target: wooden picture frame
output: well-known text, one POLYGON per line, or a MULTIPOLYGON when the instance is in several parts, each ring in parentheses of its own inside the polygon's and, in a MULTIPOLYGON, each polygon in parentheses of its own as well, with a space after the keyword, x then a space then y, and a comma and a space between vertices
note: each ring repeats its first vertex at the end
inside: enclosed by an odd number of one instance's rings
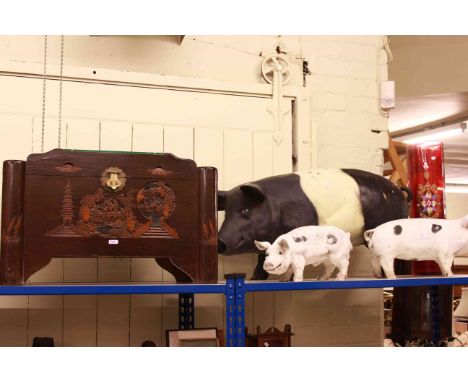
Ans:
POLYGON ((271 327, 262 333, 261 329, 258 325, 256 329, 256 334, 248 334, 247 326, 245 329, 246 337, 246 347, 291 347, 291 336, 294 335, 291 331, 291 325, 286 324, 283 332, 274 327, 271 327))
POLYGON ((166 330, 166 346, 169 347, 224 347, 224 335, 223 331, 215 328, 200 328, 198 329, 170 330, 166 330))

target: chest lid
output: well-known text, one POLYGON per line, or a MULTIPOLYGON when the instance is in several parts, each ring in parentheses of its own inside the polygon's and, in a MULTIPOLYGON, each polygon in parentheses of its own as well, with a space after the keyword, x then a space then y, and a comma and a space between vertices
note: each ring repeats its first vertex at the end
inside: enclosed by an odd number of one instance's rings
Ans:
POLYGON ((139 178, 197 179, 197 167, 195 161, 188 159, 181 159, 171 154, 122 152, 114 151, 87 151, 59 149, 55 149, 46 153, 29 155, 26 164, 26 175, 81 177, 98 177, 109 181, 110 187, 116 187, 122 179, 139 178))

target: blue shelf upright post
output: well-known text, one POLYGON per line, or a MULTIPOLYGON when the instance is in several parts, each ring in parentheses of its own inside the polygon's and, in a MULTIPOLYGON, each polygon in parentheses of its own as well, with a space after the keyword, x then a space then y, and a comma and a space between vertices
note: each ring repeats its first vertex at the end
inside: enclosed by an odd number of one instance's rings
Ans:
POLYGON ((195 321, 194 312, 194 293, 185 293, 183 294, 179 294, 179 330, 188 329, 194 329, 194 319, 195 321))
POLYGON ((235 294, 236 285, 235 274, 225 274, 226 284, 225 296, 226 312, 226 346, 231 347, 236 346, 235 337, 236 332, 235 329, 236 316, 235 313, 235 300, 236 292, 235 294))
POLYGON ((226 342, 227 346, 236 347, 240 347, 245 346, 245 294, 246 292, 244 286, 245 274, 225 274, 226 284, 226 342))
POLYGON ((236 342, 238 347, 245 347, 245 298, 246 294, 245 285, 245 274, 236 274, 236 290, 235 288, 236 295, 236 342))
POLYGON ((441 335, 440 324, 441 326, 440 315, 439 292, 438 286, 430 286, 430 298, 431 320, 431 325, 432 341, 435 346, 439 345, 441 335))

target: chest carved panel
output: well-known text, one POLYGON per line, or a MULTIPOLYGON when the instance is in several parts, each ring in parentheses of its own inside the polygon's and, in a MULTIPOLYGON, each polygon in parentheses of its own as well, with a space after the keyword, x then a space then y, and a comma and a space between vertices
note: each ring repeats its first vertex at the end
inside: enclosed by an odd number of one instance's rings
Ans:
POLYGON ((150 182, 140 189, 134 189, 116 194, 100 187, 95 193, 82 196, 76 212, 73 200, 73 190, 69 179, 64 188, 60 215, 63 219, 61 224, 46 232, 45 236, 56 237, 88 237, 97 236, 105 238, 169 238, 178 239, 179 237, 176 229, 166 222, 166 219, 172 215, 176 207, 176 199, 174 191, 163 182, 150 182))

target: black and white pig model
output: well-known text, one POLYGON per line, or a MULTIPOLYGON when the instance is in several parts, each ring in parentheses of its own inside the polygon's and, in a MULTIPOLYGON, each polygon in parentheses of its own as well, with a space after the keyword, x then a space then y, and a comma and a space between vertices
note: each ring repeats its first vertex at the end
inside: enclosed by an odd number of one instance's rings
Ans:
MULTIPOLYGON (((408 193, 408 197, 395 185, 384 177, 365 171, 354 169, 314 169, 306 171, 270 177, 240 185, 228 191, 218 191, 218 210, 225 210, 225 219, 219 231, 218 253, 228 255, 258 251, 253 240, 273 242, 277 237, 298 227, 312 225, 322 225, 335 226, 351 234, 352 245, 365 244, 363 232, 374 228, 385 222, 408 217, 408 202, 411 197, 409 189, 401 188, 408 193)), ((268 274, 263 268, 265 254, 259 253, 258 263, 252 278, 262 280, 267 278, 268 274)))

